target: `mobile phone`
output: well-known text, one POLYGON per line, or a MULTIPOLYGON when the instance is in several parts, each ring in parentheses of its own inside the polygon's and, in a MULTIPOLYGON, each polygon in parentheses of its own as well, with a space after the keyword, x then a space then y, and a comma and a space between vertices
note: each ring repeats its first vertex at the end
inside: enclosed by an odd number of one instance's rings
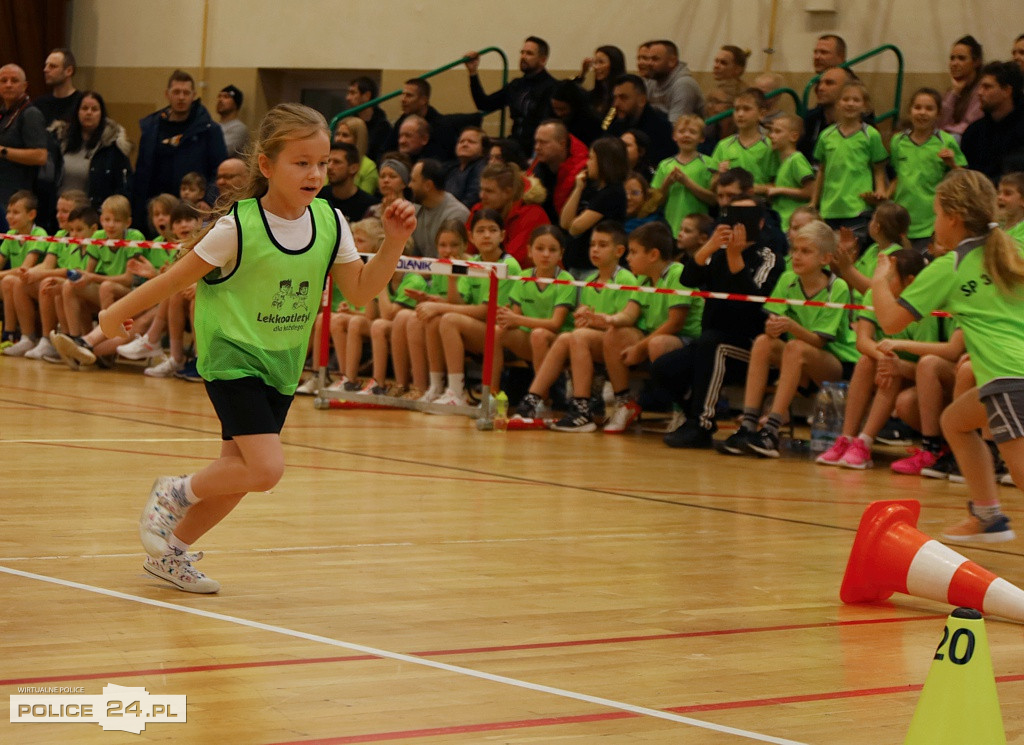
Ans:
POLYGON ((748 241, 756 241, 760 233, 760 226, 763 219, 763 211, 761 207, 756 205, 738 206, 728 205, 723 207, 721 215, 723 223, 732 226, 742 224, 745 228, 748 241))

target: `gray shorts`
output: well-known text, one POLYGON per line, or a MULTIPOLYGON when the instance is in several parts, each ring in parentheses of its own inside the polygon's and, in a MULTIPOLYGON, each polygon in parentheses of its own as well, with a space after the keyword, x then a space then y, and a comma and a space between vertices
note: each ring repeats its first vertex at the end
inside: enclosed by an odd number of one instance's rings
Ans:
POLYGON ((1001 379, 989 383, 979 392, 980 400, 984 404, 993 438, 997 444, 1024 437, 1024 379, 1001 379))

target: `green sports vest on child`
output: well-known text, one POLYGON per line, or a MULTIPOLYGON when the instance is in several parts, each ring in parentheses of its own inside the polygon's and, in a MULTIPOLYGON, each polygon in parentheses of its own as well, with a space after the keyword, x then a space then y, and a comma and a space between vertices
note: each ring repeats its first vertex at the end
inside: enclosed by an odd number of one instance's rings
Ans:
MULTIPOLYGON (((775 186, 780 187, 798 189, 802 188, 808 180, 814 180, 815 171, 801 151, 796 151, 780 164, 775 177, 775 186)), ((792 214, 800 205, 807 204, 809 200, 803 200, 788 196, 781 195, 772 198, 771 205, 780 216, 783 231, 788 231, 792 214)))
POLYGON ((950 149, 953 153, 954 161, 958 166, 965 167, 967 162, 955 138, 947 132, 936 129, 933 135, 920 145, 912 139, 910 129, 892 136, 890 144, 890 163, 898 180, 892 200, 907 209, 911 219, 907 237, 915 239, 931 236, 935 217, 933 206, 936 186, 951 169, 937 156, 942 149, 950 149))
MULTIPOLYGON (((560 285, 521 281, 516 282, 509 295, 510 303, 519 305, 522 315, 531 318, 548 319, 552 317, 557 307, 568 307, 570 311, 559 331, 568 331, 574 327, 571 311, 576 303, 576 288, 571 285, 560 285)), ((562 269, 556 274, 556 279, 570 281, 574 280, 572 275, 562 269)), ((530 269, 525 276, 535 277, 536 269, 530 269)), ((532 329, 522 325, 520 329, 529 333, 532 329)))
MULTIPOLYGON (((710 189, 715 165, 708 157, 694 152, 694 157, 685 164, 680 162, 676 156, 662 160, 659 164, 651 182, 652 189, 662 189, 667 176, 674 170, 680 170, 698 185, 706 189, 710 189)), ((672 183, 664 197, 664 215, 675 238, 678 236, 682 220, 689 214, 708 214, 709 207, 681 183, 672 183)))
MULTIPOLYGON (((6 258, 4 269, 11 269, 20 267, 31 253, 41 253, 44 257, 48 250, 48 245, 55 245, 34 241, 20 241, 12 239, 5 239, 0 245, 0 254, 6 258)), ((48 236, 44 228, 34 225, 28 235, 35 236, 48 236)))
POLYGON ((984 270, 984 236, 964 241, 957 248, 930 262, 896 300, 918 320, 934 310, 943 309, 953 314, 963 333, 974 371, 976 382, 983 395, 993 391, 984 387, 1000 379, 1024 379, 1024 291, 1014 296, 1004 294, 984 270))
MULTIPOLYGON (((875 340, 879 341, 883 339, 906 340, 910 341, 935 343, 942 340, 942 326, 940 317, 929 315, 909 324, 905 329, 895 334, 887 334, 883 332, 878 322, 876 314, 873 310, 864 309, 856 312, 856 320, 867 320, 875 326, 875 340)), ((898 350, 897 355, 902 359, 913 362, 918 361, 918 355, 898 350)), ((868 289, 863 298, 864 304, 872 306, 872 291, 868 289)))
MULTIPOLYGON (((670 308, 685 307, 689 309, 683 326, 676 334, 681 337, 696 338, 701 335, 701 329, 703 306, 703 298, 692 296, 641 292, 632 298, 641 305, 641 315, 636 326, 645 334, 650 334, 667 320, 670 308)), ((679 290, 692 290, 679 282, 684 267, 676 261, 668 264, 655 284, 655 288, 679 290)))
MULTIPOLYGON (((825 340, 824 350, 830 353, 842 362, 856 362, 860 355, 856 348, 855 334, 850 324, 850 311, 845 309, 799 305, 783 305, 776 303, 766 303, 764 307, 770 313, 790 317, 806 330, 816 334, 825 340)), ((779 279, 770 297, 844 304, 850 304, 850 292, 846 281, 834 275, 829 275, 826 285, 812 297, 806 297, 800 278, 795 272, 786 271, 779 279)))
MULTIPOLYGON (((579 305, 590 307, 595 313, 613 315, 624 309, 630 300, 634 298, 635 293, 622 290, 603 288, 585 287, 581 289, 579 305)), ((619 267, 607 283, 632 286, 639 286, 637 278, 627 269, 619 267)), ((584 282, 598 282, 599 271, 595 270, 593 273, 584 278, 584 282)))
POLYGON ((221 277, 217 269, 197 284, 195 326, 199 354, 198 371, 206 380, 231 380, 254 376, 285 395, 294 394, 301 374, 311 330, 318 310, 322 290, 338 250, 340 229, 336 213, 324 200, 315 199, 308 209, 313 224, 311 242, 303 249, 293 251, 281 247, 267 229, 261 206, 257 199, 246 199, 231 208, 238 227, 238 260, 232 273, 221 277))

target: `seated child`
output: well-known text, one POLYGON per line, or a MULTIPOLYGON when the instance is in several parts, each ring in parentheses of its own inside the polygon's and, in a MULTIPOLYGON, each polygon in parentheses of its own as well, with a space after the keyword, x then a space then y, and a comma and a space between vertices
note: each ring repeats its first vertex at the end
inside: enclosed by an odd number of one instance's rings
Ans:
MULTIPOLYGON (((486 338, 486 322, 489 288, 489 278, 465 276, 458 280, 459 303, 424 303, 417 306, 417 315, 425 325, 430 374, 430 386, 421 400, 451 406, 468 405, 465 389, 465 354, 467 349, 474 352, 483 352, 486 338), (447 387, 442 394, 434 386, 443 365, 447 372, 447 387)), ((509 276, 518 276, 521 271, 519 263, 503 249, 504 231, 501 213, 489 208, 484 208, 471 215, 470 237, 479 252, 479 259, 483 262, 506 264, 509 276)), ((499 281, 497 306, 507 305, 512 282, 499 281)), ((493 387, 495 380, 488 381, 493 387)))
MULTIPOLYGON (((516 417, 532 419, 541 418, 550 411, 544 402, 550 390, 569 362, 571 348, 591 348, 601 355, 603 337, 609 327, 608 319, 623 310, 632 298, 632 293, 612 288, 583 287, 580 293, 580 301, 573 315, 575 329, 558 335, 541 364, 535 366, 535 375, 528 392, 516 407, 516 417)), ((638 280, 631 272, 621 267, 619 262, 626 250, 627 239, 621 223, 607 220, 597 223, 591 234, 589 257, 596 270, 583 279, 588 283, 636 285, 638 280)), ((589 398, 591 384, 587 381, 585 389, 577 389, 581 395, 586 394, 585 413, 588 419, 582 422, 580 431, 594 431, 596 426, 590 413, 589 398)), ((574 410, 585 405, 573 403, 574 410)))
POLYGON ((1024 172, 1015 172, 1004 175, 999 182, 997 196, 997 217, 1003 229, 1018 245, 1024 248, 1024 172))
MULTIPOLYGON (((938 317, 928 316, 912 324, 896 335, 888 336, 879 328, 873 310, 858 310, 855 325, 857 348, 861 355, 854 368, 846 400, 842 432, 832 447, 819 456, 815 462, 825 465, 835 465, 856 469, 866 469, 872 466, 870 449, 875 437, 886 423, 902 390, 912 385, 916 375, 917 361, 922 354, 935 353, 948 345, 940 342, 940 325, 938 317)), ((892 264, 889 279, 890 289, 897 298, 925 266, 924 258, 912 248, 903 248, 891 254, 892 264)), ((871 305, 870 289, 864 298, 865 304, 871 305)))
MULTIPOLYGON (((629 368, 658 358, 664 354, 680 348, 693 339, 700 336, 703 300, 693 296, 646 293, 637 293, 620 313, 614 315, 611 326, 603 338, 602 355, 615 398, 615 409, 604 427, 604 432, 612 434, 624 432, 640 416, 640 408, 633 398, 629 386, 629 368)), ((631 271, 638 277, 646 278, 643 283, 659 289, 690 290, 679 281, 684 266, 672 260, 674 244, 670 231, 662 224, 653 223, 639 227, 629 235, 629 251, 627 257, 631 271)))
MULTIPOLYGON (((788 417, 789 406, 799 390, 828 381, 848 379, 858 355, 847 310, 766 302, 765 309, 770 315, 765 323, 765 332, 756 338, 751 351, 746 383, 742 418, 739 430, 722 443, 722 450, 728 454, 755 454, 767 457, 779 457, 779 430, 788 417), (758 426, 771 368, 780 370, 772 406, 763 427, 758 426)), ((835 250, 836 240, 832 229, 820 221, 814 221, 800 229, 791 248, 792 269, 780 276, 771 298, 820 301, 841 304, 850 303, 850 293, 846 281, 824 272, 835 250)))
POLYGON ((646 179, 640 174, 634 171, 628 174, 624 184, 626 199, 626 219, 625 226, 628 233, 643 224, 662 219, 658 209, 661 194, 653 192, 646 179))
POLYGON ((840 227, 837 248, 832 266, 834 272, 844 279, 851 288, 854 303, 861 304, 865 292, 869 289, 872 275, 880 253, 888 255, 911 246, 907 237, 911 217, 904 207, 887 200, 878 205, 871 216, 868 226, 868 234, 874 242, 859 255, 859 243, 852 230, 847 227, 840 227))
POLYGON ((184 175, 180 183, 179 192, 180 199, 190 204, 201 212, 210 212, 211 208, 209 204, 205 201, 205 197, 207 189, 207 180, 203 175, 197 172, 189 172, 184 175))
MULTIPOLYGON (((535 371, 541 366, 557 335, 572 328, 571 311, 575 308, 577 292, 574 286, 521 281, 515 283, 509 294, 509 307, 498 307, 495 343, 498 350, 508 349, 520 359, 530 361, 535 371)), ((572 281, 574 277, 559 266, 566 247, 566 235, 557 225, 543 225, 534 229, 530 237, 528 254, 533 266, 522 276, 547 278, 572 281)), ((493 381, 500 384, 504 360, 500 352, 495 355, 493 381)))
MULTIPOLYGON (((15 304, 15 288, 23 285, 23 278, 28 270, 44 260, 48 252, 47 243, 9 238, 0 243, 0 283, 3 299, 3 341, 12 343, 4 347, 4 354, 10 356, 23 356, 37 345, 39 338, 35 335, 36 317, 33 302, 15 304), (15 343, 14 334, 19 327, 21 338, 15 343)), ((35 236, 47 236, 46 230, 35 225, 39 201, 31 191, 18 190, 8 200, 6 216, 11 234, 35 236)))
MULTIPOLYGON (((420 400, 430 386, 425 329, 415 309, 402 309, 397 313, 392 331, 392 354, 397 386, 409 386, 401 398, 412 400, 420 400), (406 375, 411 375, 411 385, 406 375)), ((435 237, 435 245, 439 259, 464 259, 469 241, 468 232, 463 222, 454 218, 442 222, 435 237)), ((407 290, 407 294, 418 304, 428 302, 442 302, 457 303, 459 299, 457 282, 449 275, 431 274, 425 291, 407 290)), ((444 386, 444 372, 437 372, 436 389, 442 390, 444 386)))
MULTIPOLYGON (((399 372, 397 359, 395 365, 396 388, 389 393, 386 383, 391 338, 396 318, 401 311, 413 309, 418 302, 408 293, 424 293, 428 283, 422 274, 396 271, 386 287, 376 298, 378 316, 370 324, 369 332, 373 362, 372 377, 359 392, 363 394, 400 396, 404 394, 408 385, 409 373, 408 366, 399 372)), ((361 351, 357 345, 361 342, 350 326, 348 341, 349 347, 346 351, 346 363, 350 370, 348 377, 354 380, 358 372, 358 362, 361 351)))

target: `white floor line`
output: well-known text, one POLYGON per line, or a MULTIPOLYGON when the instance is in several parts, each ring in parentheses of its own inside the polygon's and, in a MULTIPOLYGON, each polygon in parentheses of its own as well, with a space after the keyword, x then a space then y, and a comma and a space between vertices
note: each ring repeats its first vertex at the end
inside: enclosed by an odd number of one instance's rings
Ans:
POLYGON ((158 443, 181 442, 220 442, 220 438, 212 437, 204 437, 202 438, 70 438, 36 439, 0 439, 0 445, 11 444, 26 444, 79 443, 158 443))
POLYGON ((198 616, 353 651, 507 685, 660 719, 776 745, 807 745, 799 742, 686 717, 672 713, 521 680, 427 659, 389 651, 218 613, 169 603, 75 582, 0 566, 0 572, 150 606, 198 616))
MULTIPOLYGON (((231 550, 217 550, 204 552, 210 556, 244 555, 254 553, 286 553, 319 552, 360 548, 381 548, 450 545, 467 545, 515 543, 617 540, 624 539, 637 539, 653 542, 664 540, 676 541, 679 537, 673 534, 653 533, 600 534, 588 535, 517 537, 485 539, 457 539, 434 541, 421 541, 360 543, 324 545, 271 547, 231 550)), ((67 555, 18 556, 0 557, 0 562, 43 561, 78 559, 96 559, 134 557, 143 556, 141 551, 97 554, 67 555)))

